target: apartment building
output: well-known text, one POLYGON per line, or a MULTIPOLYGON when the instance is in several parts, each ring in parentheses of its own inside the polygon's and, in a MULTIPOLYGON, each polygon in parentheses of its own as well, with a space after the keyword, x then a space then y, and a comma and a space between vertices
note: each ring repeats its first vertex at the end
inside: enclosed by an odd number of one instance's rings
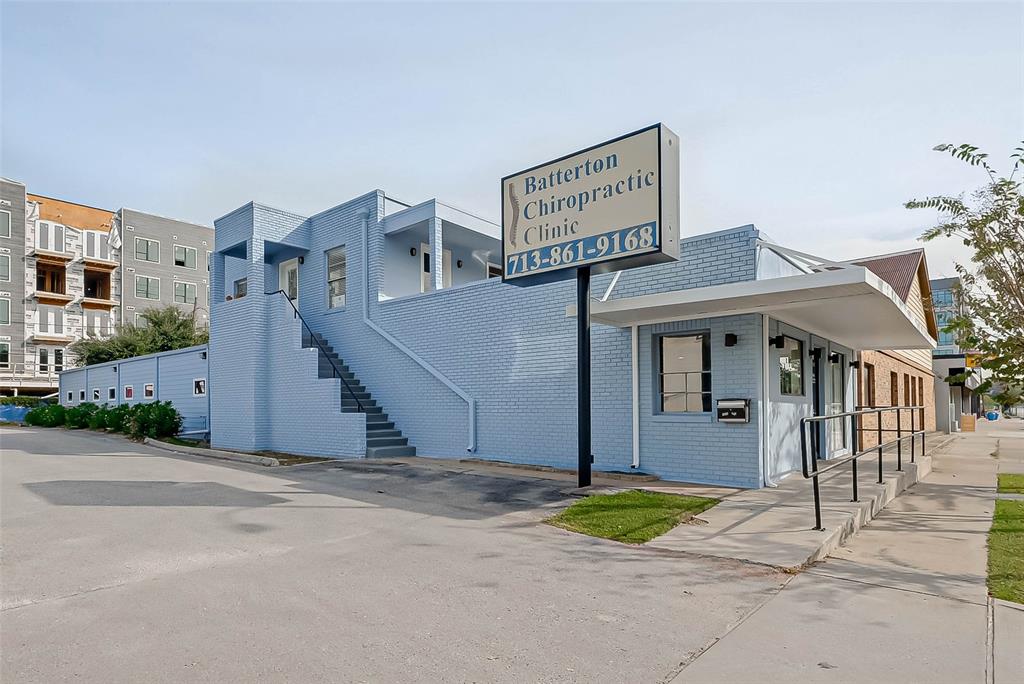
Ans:
POLYGON ((209 258, 213 243, 213 229, 131 209, 121 209, 116 214, 114 221, 114 242, 121 244, 121 278, 123 282, 120 321, 126 323, 143 324, 142 313, 149 308, 173 304, 194 317, 198 326, 209 327, 209 258))
POLYGON ((107 337, 121 321, 135 323, 146 308, 174 303, 196 317, 197 325, 208 326, 208 250, 212 240, 212 229, 127 209, 114 211, 27 192, 24 183, 5 179, 0 180, 0 385, 0 394, 51 394, 58 386, 57 374, 74 364, 67 347, 85 337, 107 337))

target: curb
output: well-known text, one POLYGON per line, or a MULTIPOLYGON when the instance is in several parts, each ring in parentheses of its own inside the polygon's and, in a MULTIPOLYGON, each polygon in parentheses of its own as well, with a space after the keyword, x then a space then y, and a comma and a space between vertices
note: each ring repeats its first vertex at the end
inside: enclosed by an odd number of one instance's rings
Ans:
POLYGON ((279 460, 271 457, 212 449, 183 446, 164 442, 151 438, 145 438, 144 444, 167 451, 190 455, 245 463, 264 466, 280 466, 279 460))
MULTIPOLYGON (((560 468, 551 466, 515 463, 511 462, 476 458, 457 459, 459 463, 540 472, 547 472, 571 475, 576 475, 576 470, 560 468)), ((630 473, 611 471, 603 471, 593 470, 593 477, 631 482, 653 482, 661 480, 658 476, 645 473, 630 473)))

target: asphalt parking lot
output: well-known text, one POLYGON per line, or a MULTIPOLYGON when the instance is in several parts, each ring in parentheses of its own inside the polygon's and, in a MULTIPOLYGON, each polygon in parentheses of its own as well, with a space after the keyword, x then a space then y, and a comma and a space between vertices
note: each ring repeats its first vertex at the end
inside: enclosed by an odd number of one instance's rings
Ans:
POLYGON ((364 461, 275 469, 179 456, 97 433, 2 427, 0 527, 2 534, 2 678, 4 682, 313 681, 671 681, 682 666, 780 589, 786 577, 767 568, 632 547, 573 534, 539 522, 565 501, 564 482, 464 469, 364 461))

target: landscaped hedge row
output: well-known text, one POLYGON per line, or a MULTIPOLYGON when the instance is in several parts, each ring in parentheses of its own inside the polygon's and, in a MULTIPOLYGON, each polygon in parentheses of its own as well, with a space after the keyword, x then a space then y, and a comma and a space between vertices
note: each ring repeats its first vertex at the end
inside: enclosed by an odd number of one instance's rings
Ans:
POLYGON ((8 396, 0 397, 0 405, 11 405, 25 407, 34 407, 39 405, 44 402, 41 398, 29 396, 8 396))
POLYGON ((111 408, 90 403, 83 403, 71 408, 66 408, 60 405, 40 405, 30 411, 25 417, 25 422, 29 425, 45 427, 56 427, 63 426, 74 429, 86 428, 124 433, 135 439, 168 437, 176 435, 181 430, 182 417, 169 401, 163 402, 158 401, 131 405, 121 405, 111 408))

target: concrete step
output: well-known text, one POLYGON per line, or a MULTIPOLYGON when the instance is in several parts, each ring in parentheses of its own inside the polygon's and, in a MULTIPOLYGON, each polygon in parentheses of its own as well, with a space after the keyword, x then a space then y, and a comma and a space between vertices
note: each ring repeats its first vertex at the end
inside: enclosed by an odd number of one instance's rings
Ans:
POLYGON ((383 457, 415 456, 416 452, 416 448, 412 446, 385 446, 381 447, 368 447, 366 450, 366 458, 383 457))
POLYGON ((369 398, 360 398, 357 403, 357 399, 350 397, 343 389, 342 400, 342 407, 356 407, 361 406, 365 408, 378 406, 376 400, 369 398))
POLYGON ((366 430, 366 438, 385 437, 401 437, 402 433, 400 430, 392 428, 375 429, 371 424, 368 424, 366 430))
POLYGON ((349 385, 342 385, 341 390, 344 399, 350 399, 354 401, 355 397, 362 401, 372 401, 372 397, 369 392, 365 391, 365 389, 361 391, 355 388, 357 387, 349 383, 349 385))
MULTIPOLYGON (((372 414, 382 415, 387 416, 383 412, 382 408, 378 406, 368 406, 364 405, 364 411, 368 417, 372 414)), ((357 407, 354 405, 347 405, 343 404, 341 408, 341 412, 346 413, 352 413, 359 412, 357 407)))
POLYGON ((366 443, 367 448, 385 447, 394 446, 408 446, 408 439, 404 437, 381 437, 367 436, 366 443))
POLYGON ((386 414, 368 414, 367 417, 366 427, 367 431, 384 430, 394 429, 394 422, 387 419, 386 414))

